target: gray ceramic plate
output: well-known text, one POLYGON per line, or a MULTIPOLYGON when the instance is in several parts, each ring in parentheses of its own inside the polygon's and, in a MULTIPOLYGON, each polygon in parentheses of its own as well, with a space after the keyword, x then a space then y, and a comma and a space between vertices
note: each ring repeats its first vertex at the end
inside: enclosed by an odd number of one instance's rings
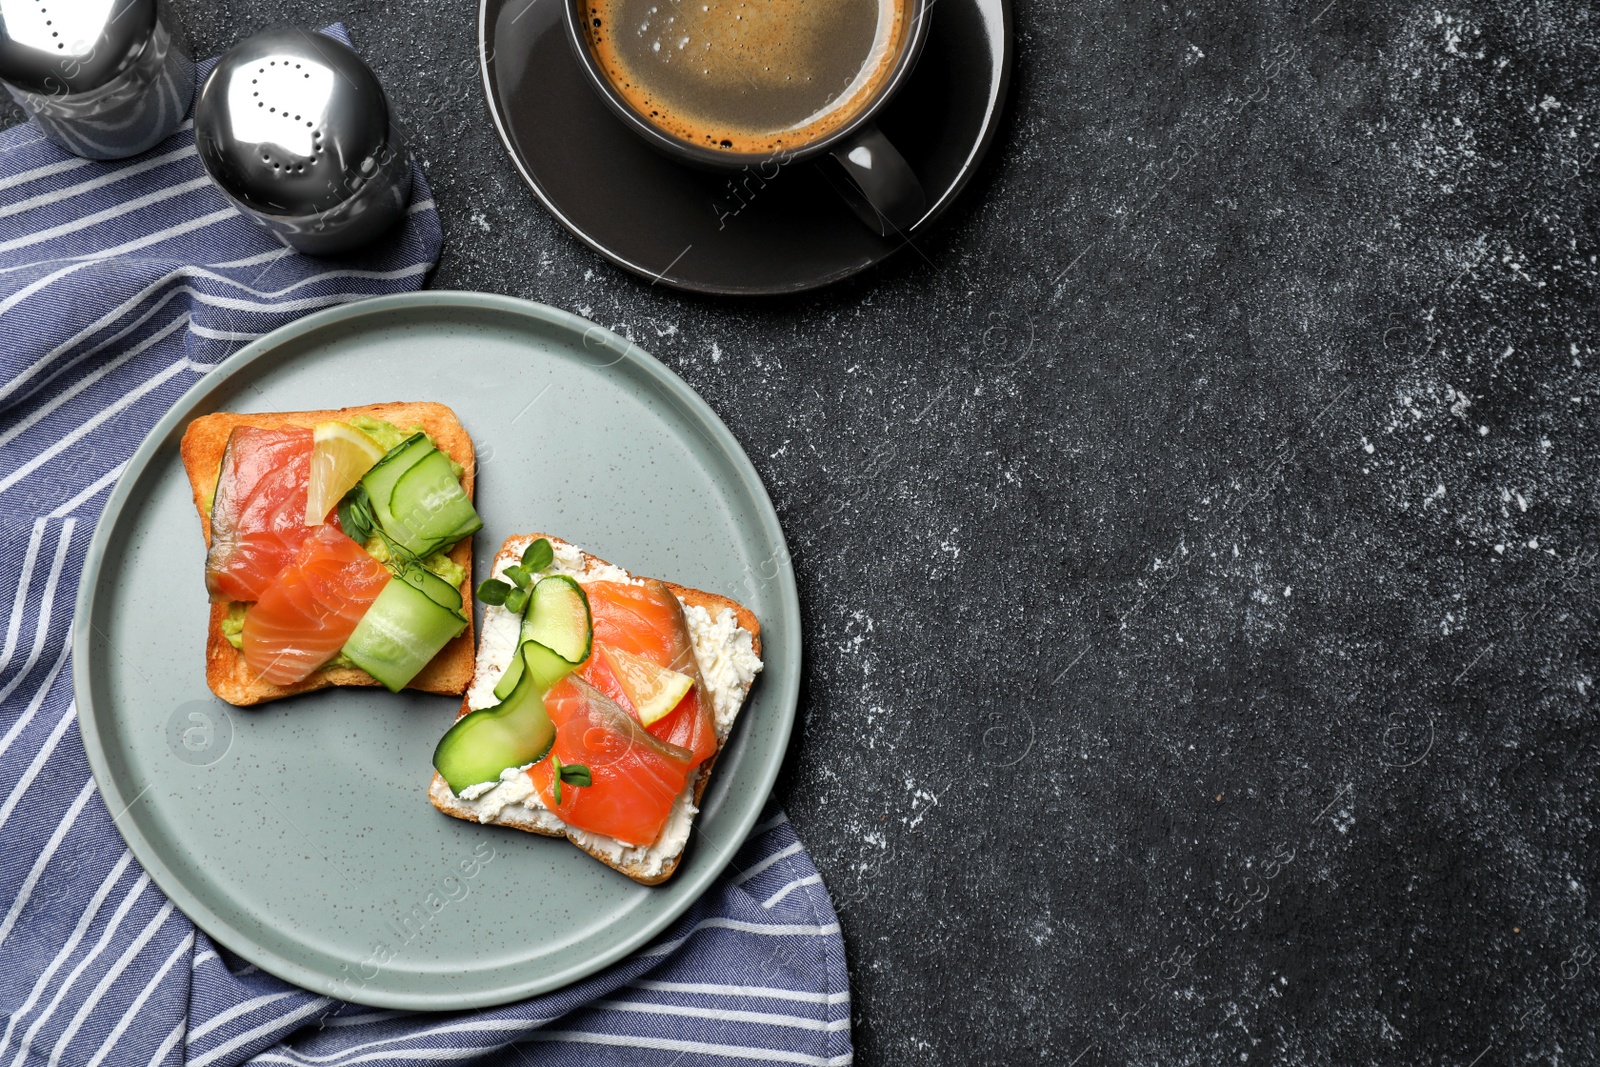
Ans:
POLYGON ((511 298, 469 293, 427 292, 375 299, 313 315, 245 347, 186 395, 141 445, 109 501, 89 552, 77 607, 75 685, 83 736, 99 787, 133 853, 165 893, 218 942, 282 979, 348 1000, 385 1007, 451 1009, 512 1001, 575 981, 648 942, 704 891, 748 833, 777 775, 796 708, 800 655, 798 601, 780 525, 754 469, 718 417, 680 379, 627 341, 568 313, 511 298), (202 674, 206 613, 201 535, 176 448, 190 418, 215 410, 294 410, 411 399, 452 405, 473 437, 479 454, 477 579, 505 535, 537 529, 556 533, 634 571, 733 596, 750 606, 762 622, 766 665, 719 764, 685 858, 674 878, 659 888, 643 888, 559 839, 467 824, 438 814, 425 799, 432 749, 458 707, 454 698, 368 689, 330 689, 249 709, 230 708, 210 695, 202 674))

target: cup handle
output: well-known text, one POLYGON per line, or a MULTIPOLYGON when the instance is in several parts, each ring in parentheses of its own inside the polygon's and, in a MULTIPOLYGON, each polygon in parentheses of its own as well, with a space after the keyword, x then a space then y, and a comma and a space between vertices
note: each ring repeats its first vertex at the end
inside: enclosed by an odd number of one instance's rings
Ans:
POLYGON ((894 236, 910 229, 921 217, 926 207, 926 195, 918 179, 904 158, 874 124, 869 124, 832 150, 831 157, 838 166, 823 168, 831 184, 867 227, 882 236, 894 236))

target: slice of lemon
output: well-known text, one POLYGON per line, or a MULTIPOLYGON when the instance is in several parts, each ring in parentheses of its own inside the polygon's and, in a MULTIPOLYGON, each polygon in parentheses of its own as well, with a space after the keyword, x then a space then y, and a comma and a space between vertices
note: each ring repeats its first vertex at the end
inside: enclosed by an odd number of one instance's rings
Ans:
POLYGON ((642 724, 648 727, 673 710, 693 686, 693 678, 660 666, 641 656, 601 644, 600 649, 606 657, 620 685, 638 713, 642 724))
POLYGON ((386 452, 367 434, 343 422, 325 422, 314 426, 314 445, 310 459, 310 473, 305 522, 309 527, 322 524, 341 499, 386 452))

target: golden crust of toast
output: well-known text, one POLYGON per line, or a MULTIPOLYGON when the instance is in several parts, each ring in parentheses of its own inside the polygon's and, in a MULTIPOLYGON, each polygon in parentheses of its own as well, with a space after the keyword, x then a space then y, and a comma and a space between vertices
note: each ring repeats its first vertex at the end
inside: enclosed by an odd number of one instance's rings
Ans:
MULTIPOLYGON (((598 850, 585 845, 565 829, 541 824, 536 812, 507 808, 490 825, 504 826, 548 836, 565 836, 569 841, 601 862, 645 885, 658 885, 674 875, 683 855, 681 851, 666 862, 659 873, 646 876, 641 866, 617 863, 598 850)), ((761 654, 760 622, 749 608, 726 597, 662 580, 663 584, 686 605, 703 607, 714 615, 724 608, 733 610, 738 626, 751 633, 754 653, 761 654)), ((478 821, 472 810, 456 798, 441 776, 435 773, 430 783, 428 794, 431 803, 443 813, 472 822, 478 821)), ((513 542, 532 541, 544 536, 557 545, 567 544, 561 539, 541 532, 507 538, 494 560, 494 567, 520 559, 520 549, 513 547, 513 542)), ((698 768, 693 786, 695 805, 699 806, 721 752, 722 746, 698 768)), ((580 549, 585 566, 608 565, 607 561, 580 549)), ((456 719, 470 712, 464 694, 456 719)))
MULTIPOLYGON (((470 499, 475 487, 475 452, 470 438, 453 411, 443 404, 427 403, 386 403, 328 410, 262 413, 219 412, 193 419, 184 433, 179 451, 190 482, 205 544, 209 548, 211 537, 209 502, 213 499, 226 446, 234 429, 243 425, 261 428, 310 427, 325 421, 343 421, 362 415, 389 422, 405 430, 419 425, 448 456, 464 467, 462 483, 470 499)), ((230 644, 220 628, 229 611, 226 603, 211 603, 206 648, 206 678, 215 695, 235 706, 247 706, 332 686, 376 686, 382 684, 357 667, 319 670, 292 686, 276 686, 251 675, 242 653, 230 644)), ((407 688, 448 695, 464 693, 474 669, 473 629, 469 610, 467 629, 449 644, 416 676, 407 688)), ((471 603, 472 551, 470 536, 450 550, 448 557, 467 571, 461 590, 464 605, 471 603)))

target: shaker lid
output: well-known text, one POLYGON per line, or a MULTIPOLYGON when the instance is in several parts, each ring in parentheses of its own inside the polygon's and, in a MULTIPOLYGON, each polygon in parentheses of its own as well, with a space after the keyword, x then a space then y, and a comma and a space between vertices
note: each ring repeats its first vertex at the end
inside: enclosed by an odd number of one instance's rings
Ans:
POLYGON ((0 79, 27 91, 52 94, 76 94, 101 87, 122 72, 141 54, 157 23, 157 0, 0 0, 0 79))
POLYGON ((289 27, 257 34, 224 53, 202 86, 195 107, 195 132, 199 156, 209 173, 227 193, 250 208, 269 214, 297 217, 336 207, 358 191, 384 165, 389 147, 389 109, 381 86, 367 65, 347 46, 322 34, 289 27))

